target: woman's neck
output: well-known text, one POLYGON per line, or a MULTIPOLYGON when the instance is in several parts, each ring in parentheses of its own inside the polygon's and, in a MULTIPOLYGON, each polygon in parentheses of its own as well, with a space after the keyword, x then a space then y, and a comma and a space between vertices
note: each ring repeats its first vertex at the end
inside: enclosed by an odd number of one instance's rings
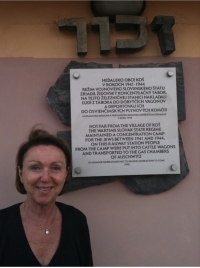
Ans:
POLYGON ((38 204, 28 199, 23 203, 24 207, 23 208, 25 213, 30 217, 38 218, 43 219, 49 220, 48 219, 52 218, 55 213, 57 209, 55 202, 48 204, 38 204))

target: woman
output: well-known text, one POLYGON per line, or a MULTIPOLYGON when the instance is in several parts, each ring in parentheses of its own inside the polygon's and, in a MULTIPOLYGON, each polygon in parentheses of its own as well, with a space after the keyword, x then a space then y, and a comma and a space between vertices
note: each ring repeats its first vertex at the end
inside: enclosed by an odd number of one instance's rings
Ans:
POLYGON ((56 202, 57 196, 63 193, 67 183, 67 179, 70 172, 71 162, 70 152, 66 143, 62 140, 41 129, 33 129, 30 134, 28 140, 20 146, 16 160, 16 187, 19 192, 26 195, 25 202, 0 210, 0 266, 93 266, 89 234, 86 218, 83 213, 71 206, 56 202))

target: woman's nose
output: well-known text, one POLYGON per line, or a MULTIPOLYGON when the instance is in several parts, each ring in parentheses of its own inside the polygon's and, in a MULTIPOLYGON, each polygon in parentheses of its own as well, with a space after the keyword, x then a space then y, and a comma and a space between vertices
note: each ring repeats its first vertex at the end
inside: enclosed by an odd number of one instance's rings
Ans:
POLYGON ((50 181, 50 173, 49 169, 45 169, 44 167, 41 178, 41 181, 46 182, 50 181))

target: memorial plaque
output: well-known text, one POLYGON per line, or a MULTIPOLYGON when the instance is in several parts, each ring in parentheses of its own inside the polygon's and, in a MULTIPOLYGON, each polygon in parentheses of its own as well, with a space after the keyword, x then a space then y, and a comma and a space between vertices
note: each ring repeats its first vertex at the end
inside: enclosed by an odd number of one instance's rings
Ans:
POLYGON ((109 176, 167 174, 180 174, 179 140, 178 135, 177 101, 176 78, 176 69, 172 67, 161 67, 157 68, 149 68, 97 69, 70 69, 71 120, 71 128, 72 134, 71 138, 72 160, 73 165, 71 177, 109 176))

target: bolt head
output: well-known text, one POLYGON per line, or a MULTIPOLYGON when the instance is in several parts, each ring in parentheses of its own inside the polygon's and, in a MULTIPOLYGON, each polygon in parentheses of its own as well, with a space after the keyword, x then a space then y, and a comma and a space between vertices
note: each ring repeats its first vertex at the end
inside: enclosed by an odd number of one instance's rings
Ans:
POLYGON ((170 77, 172 77, 174 75, 173 70, 172 72, 171 70, 167 72, 167 76, 170 77))
POLYGON ((76 73, 73 73, 73 77, 76 79, 78 79, 80 75, 78 72, 74 72, 76 73))
POLYGON ((76 167, 75 170, 74 170, 76 174, 80 174, 81 172, 81 168, 80 167, 76 167))
POLYGON ((173 164, 174 165, 170 165, 172 166, 170 167, 172 171, 176 171, 178 169, 177 165, 173 164))

